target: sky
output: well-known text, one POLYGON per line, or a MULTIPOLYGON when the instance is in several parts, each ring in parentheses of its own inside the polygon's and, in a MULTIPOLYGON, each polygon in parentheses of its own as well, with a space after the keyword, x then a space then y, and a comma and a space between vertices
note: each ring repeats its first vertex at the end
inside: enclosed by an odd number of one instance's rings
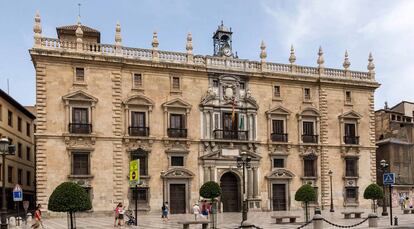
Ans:
POLYGON ((33 28, 35 11, 39 10, 42 22, 43 36, 56 37, 56 27, 76 23, 79 12, 78 3, 81 4, 80 12, 82 24, 87 25, 101 31, 101 43, 114 44, 115 26, 119 20, 122 30, 123 46, 143 48, 151 48, 152 32, 157 31, 161 50, 178 51, 185 51, 186 34, 192 31, 194 54, 211 55, 213 51, 212 35, 221 21, 233 31, 233 50, 238 52, 238 56, 243 59, 259 60, 260 42, 264 40, 267 47, 267 62, 288 63, 291 44, 296 49, 297 65, 316 66, 318 46, 323 48, 326 67, 342 68, 345 50, 348 50, 352 70, 367 71, 368 55, 372 52, 376 69, 376 80, 382 85, 375 93, 375 109, 383 108, 385 100, 391 106, 403 100, 414 101, 413 87, 414 83, 414 1, 408 0, 232 0, 115 0, 67 0, 63 1, 49 0, 0 0, 0 83, 0 88, 7 91, 9 82, 9 94, 24 105, 35 105, 35 74, 28 50, 33 46, 33 28))

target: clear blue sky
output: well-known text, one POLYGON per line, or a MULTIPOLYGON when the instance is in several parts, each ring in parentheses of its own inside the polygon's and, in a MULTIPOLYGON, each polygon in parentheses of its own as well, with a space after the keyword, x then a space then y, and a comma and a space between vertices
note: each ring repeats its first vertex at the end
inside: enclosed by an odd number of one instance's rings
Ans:
POLYGON ((414 100, 414 95, 411 91, 414 83, 414 66, 411 62, 414 58, 414 1, 362 0, 320 0, 316 1, 306 0, 291 1, 283 0, 212 0, 206 1, 184 0, 119 0, 115 1, 91 0, 62 1, 50 0, 15 0, 11 1, 1 1, 0 6, 0 88, 7 91, 7 77, 10 81, 10 95, 25 105, 33 105, 35 101, 35 75, 28 51, 33 45, 33 25, 35 12, 39 9, 42 21, 43 36, 56 37, 56 26, 75 24, 78 12, 77 4, 81 3, 81 20, 83 24, 100 30, 102 43, 114 43, 115 26, 117 21, 121 23, 123 43, 126 46, 150 48, 153 30, 158 31, 161 50, 184 51, 186 34, 191 31, 193 35, 194 54, 212 54, 213 49, 211 37, 221 20, 234 31, 233 40, 233 49, 238 51, 239 58, 259 60, 261 39, 267 43, 268 62, 288 63, 290 43, 296 48, 297 64, 316 66, 317 51, 320 44, 324 49, 326 67, 342 68, 343 57, 346 48, 350 55, 351 69, 366 71, 368 54, 371 50, 375 60, 377 79, 382 85, 376 92, 376 108, 381 107, 386 100, 391 106, 401 100, 414 100))

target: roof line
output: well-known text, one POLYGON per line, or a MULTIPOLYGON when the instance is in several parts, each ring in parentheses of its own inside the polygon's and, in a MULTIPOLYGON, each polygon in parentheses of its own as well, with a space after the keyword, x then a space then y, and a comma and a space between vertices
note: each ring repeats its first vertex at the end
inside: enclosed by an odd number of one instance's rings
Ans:
POLYGON ((0 97, 4 98, 5 100, 14 106, 27 116, 33 120, 36 119, 36 116, 29 111, 23 106, 13 98, 1 89, 0 90, 0 97))

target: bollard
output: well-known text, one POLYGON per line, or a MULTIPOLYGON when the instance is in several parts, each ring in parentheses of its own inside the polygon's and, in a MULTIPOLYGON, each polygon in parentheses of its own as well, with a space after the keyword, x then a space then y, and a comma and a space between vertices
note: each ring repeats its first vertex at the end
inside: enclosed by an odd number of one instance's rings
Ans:
POLYGON ((27 213, 26 224, 29 223, 31 223, 32 219, 32 214, 31 213, 27 213))
POLYGON ((315 214, 313 218, 313 229, 323 229, 323 217, 319 214, 315 214))
POLYGON ((16 225, 16 221, 15 217, 10 217, 9 220, 9 227, 14 228, 16 225))
POLYGON ((368 221, 369 227, 378 227, 378 216, 376 214, 372 214, 372 213, 368 215, 368 221))
POLYGON ((394 226, 398 226, 398 218, 396 215, 394 218, 394 226))

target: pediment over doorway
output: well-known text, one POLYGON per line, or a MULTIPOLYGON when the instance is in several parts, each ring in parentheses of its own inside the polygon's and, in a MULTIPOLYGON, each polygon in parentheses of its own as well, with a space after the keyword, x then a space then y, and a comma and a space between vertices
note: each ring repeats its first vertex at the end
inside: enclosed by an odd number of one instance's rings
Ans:
POLYGON ((296 176, 290 170, 283 168, 279 168, 269 172, 266 176, 267 179, 291 179, 296 176))
POLYGON ((162 175, 160 176, 164 179, 192 179, 195 175, 194 173, 187 169, 183 168, 173 168, 169 170, 162 175))

